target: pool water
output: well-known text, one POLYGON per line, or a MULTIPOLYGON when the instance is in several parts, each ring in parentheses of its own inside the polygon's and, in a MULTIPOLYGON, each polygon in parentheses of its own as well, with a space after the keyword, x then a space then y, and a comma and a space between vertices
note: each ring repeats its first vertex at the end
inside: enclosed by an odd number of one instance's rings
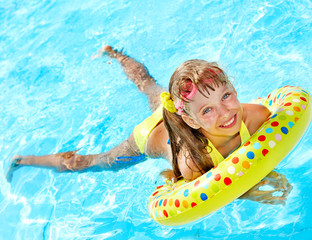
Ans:
POLYGON ((69 1, 50 0, 15 1, 0 1, 0 86, 2 90, 0 97, 0 155, 0 239, 220 239, 309 239, 312 233, 312 160, 312 131, 310 127, 299 144, 277 167, 278 172, 284 174, 293 187, 285 206, 264 205, 248 201, 237 200, 218 211, 199 221, 181 227, 169 227, 158 225, 148 215, 147 204, 148 198, 156 186, 164 181, 158 176, 162 170, 171 167, 164 159, 152 159, 120 171, 112 171, 61 173, 51 169, 32 167, 22 167, 15 172, 11 183, 6 182, 5 173, 14 154, 31 155, 41 155, 79 149, 81 154, 94 154, 107 151, 128 137, 135 125, 151 114, 146 97, 138 92, 134 84, 126 78, 117 62, 106 57, 91 61, 91 56, 104 44, 109 44, 135 58, 146 65, 159 84, 167 86, 171 75, 177 66, 188 59, 199 58, 220 63, 233 78, 240 100, 245 103, 259 96, 265 96, 272 90, 284 85, 299 85, 312 93, 311 74, 312 2, 307 0, 289 1, 214 1, 210 0, 192 1, 130 1, 111 0, 69 1))

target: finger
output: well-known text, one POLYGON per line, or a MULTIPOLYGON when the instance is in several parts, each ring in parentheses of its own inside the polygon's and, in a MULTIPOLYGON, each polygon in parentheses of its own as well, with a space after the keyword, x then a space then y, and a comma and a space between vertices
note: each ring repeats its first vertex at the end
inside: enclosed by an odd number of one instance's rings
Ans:
POLYGON ((282 197, 287 197, 292 190, 293 189, 292 185, 288 184, 287 187, 287 188, 283 193, 282 197))
POLYGON ((279 192, 282 190, 280 189, 272 189, 274 190, 260 191, 256 191, 255 194, 259 196, 263 195, 264 196, 272 197, 272 193, 279 192))
POLYGON ((275 205, 284 205, 287 203, 285 201, 281 200, 265 200, 260 202, 264 204, 275 205))

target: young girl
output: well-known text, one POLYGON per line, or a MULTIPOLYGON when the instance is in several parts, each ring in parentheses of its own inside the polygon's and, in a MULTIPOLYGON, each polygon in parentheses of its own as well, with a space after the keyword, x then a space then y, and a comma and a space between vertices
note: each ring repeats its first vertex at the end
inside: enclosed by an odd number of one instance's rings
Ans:
MULTIPOLYGON (((169 85, 169 93, 163 92, 163 88, 157 85, 144 66, 121 52, 114 50, 109 46, 105 46, 94 58, 101 57, 104 53, 117 60, 121 65, 128 78, 132 80, 141 92, 145 94, 148 98, 153 115, 134 128, 129 138, 116 147, 107 152, 93 155, 80 155, 75 151, 43 156, 14 156, 7 174, 7 180, 11 179, 13 171, 23 165, 30 165, 54 167, 61 171, 67 170, 76 171, 95 166, 111 169, 124 168, 150 157, 164 157, 172 163, 173 170, 162 173, 167 177, 177 179, 182 177, 188 180, 193 180, 215 166, 248 139, 262 124, 270 115, 269 110, 263 106, 254 104, 240 104, 237 98, 237 93, 223 70, 215 63, 210 63, 203 60, 191 60, 184 63, 173 73, 169 85), (161 107, 159 95, 162 91, 161 98, 162 105, 161 107)), ((284 176, 273 171, 262 181, 242 196, 251 200, 272 204, 284 204, 291 187, 284 176), (269 191, 259 191, 260 187, 267 184, 275 189, 269 191), (284 194, 279 197, 273 196, 272 194, 279 191, 284 194)))

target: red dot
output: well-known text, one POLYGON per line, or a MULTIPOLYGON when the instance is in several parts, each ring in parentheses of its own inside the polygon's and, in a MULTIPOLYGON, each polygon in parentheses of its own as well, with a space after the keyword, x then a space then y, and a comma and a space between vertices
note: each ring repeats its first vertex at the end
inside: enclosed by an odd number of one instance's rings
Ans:
POLYGON ((200 183, 199 179, 198 181, 195 182, 194 186, 197 187, 200 183))
POLYGON ((276 127, 280 124, 276 121, 275 121, 271 123, 271 126, 276 127))
POLYGON ((166 210, 163 210, 163 214, 168 218, 168 212, 167 214, 166 210))
POLYGON ((194 202, 192 202, 191 205, 192 208, 198 205, 194 202))
POLYGON ((249 141, 245 143, 244 146, 248 146, 250 143, 250 141, 249 141))
POLYGON ((167 203, 167 199, 165 199, 163 203, 164 208, 165 207, 167 203))
POLYGON ((156 189, 159 189, 163 187, 163 185, 159 185, 161 186, 157 186, 156 189))
POLYGON ((152 196, 154 196, 160 191, 155 191, 157 192, 154 192, 152 196))
POLYGON ((237 164, 239 162, 239 158, 238 157, 234 157, 232 160, 233 165, 234 164, 237 164))
POLYGON ((176 199, 175 204, 176 207, 178 208, 180 205, 180 203, 178 199, 176 199))
POLYGON ((262 152, 263 156, 265 156, 269 151, 267 149, 263 149, 262 152))
POLYGON ((292 94, 293 93, 289 93, 285 95, 286 97, 292 94))
POLYGON ((219 181, 221 179, 221 175, 220 174, 216 174, 214 177, 215 181, 219 181))
POLYGON ((155 209, 158 205, 158 202, 160 201, 157 201, 155 205, 155 209))
POLYGON ((307 102, 306 98, 302 97, 300 97, 300 99, 306 102, 307 102))
POLYGON ((293 104, 291 102, 287 102, 284 106, 291 106, 293 104))
POLYGON ((224 180, 225 185, 230 185, 232 182, 232 180, 228 177, 227 176, 224 180))
POLYGON ((260 135, 258 138, 259 141, 265 141, 266 139, 267 138, 263 135, 260 135))

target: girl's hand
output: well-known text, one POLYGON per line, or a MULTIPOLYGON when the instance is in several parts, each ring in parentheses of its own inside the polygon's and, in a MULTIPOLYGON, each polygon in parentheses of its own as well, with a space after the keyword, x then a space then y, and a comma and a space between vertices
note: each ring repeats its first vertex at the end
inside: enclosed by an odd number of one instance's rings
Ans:
POLYGON ((19 164, 23 157, 24 156, 19 155, 15 155, 11 160, 10 165, 8 169, 6 174, 6 178, 8 182, 11 182, 13 173, 16 169, 20 167, 20 165, 19 164))
POLYGON ((160 175, 168 180, 169 180, 173 183, 177 182, 178 180, 174 174, 172 170, 168 169, 166 170, 165 170, 160 173, 160 175))
POLYGON ((280 204, 285 205, 286 203, 287 197, 289 193, 290 193, 292 189, 292 185, 291 185, 283 174, 280 174, 275 171, 270 172, 268 175, 252 188, 239 198, 242 199, 247 199, 252 201, 256 201, 260 203, 266 204, 270 204, 275 205, 280 204), (260 190, 260 186, 261 187, 265 186, 266 185, 273 187, 273 190, 260 190), (274 196, 273 194, 278 192, 283 194, 280 196, 274 196))

